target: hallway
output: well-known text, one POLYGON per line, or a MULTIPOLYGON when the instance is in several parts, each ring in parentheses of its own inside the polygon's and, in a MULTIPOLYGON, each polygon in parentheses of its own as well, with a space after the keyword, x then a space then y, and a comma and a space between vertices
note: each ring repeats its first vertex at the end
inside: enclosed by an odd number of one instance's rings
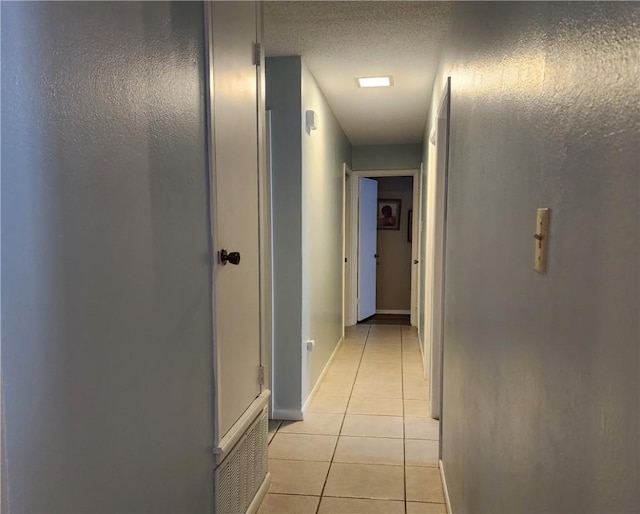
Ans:
POLYGON ((272 475, 272 486, 260 510, 260 514, 291 513, 445 513, 444 496, 438 467, 438 422, 429 417, 429 382, 423 379, 420 349, 414 328, 384 325, 358 325, 347 329, 346 337, 322 382, 303 422, 284 422, 272 421, 269 430, 269 468, 272 475))

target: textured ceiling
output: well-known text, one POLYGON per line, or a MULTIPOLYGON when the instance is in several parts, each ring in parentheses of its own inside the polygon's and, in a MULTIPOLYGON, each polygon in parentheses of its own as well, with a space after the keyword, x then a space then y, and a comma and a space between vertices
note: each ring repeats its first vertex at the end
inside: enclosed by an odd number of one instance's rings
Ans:
POLYGON ((448 27, 450 4, 445 2, 369 2, 353 1, 331 2, 265 2, 265 47, 267 56, 301 55, 320 86, 350 141, 355 145, 420 143, 424 127, 433 80, 437 66, 440 48, 448 27), (356 85, 356 76, 393 75, 395 83, 393 88, 360 89, 356 85))

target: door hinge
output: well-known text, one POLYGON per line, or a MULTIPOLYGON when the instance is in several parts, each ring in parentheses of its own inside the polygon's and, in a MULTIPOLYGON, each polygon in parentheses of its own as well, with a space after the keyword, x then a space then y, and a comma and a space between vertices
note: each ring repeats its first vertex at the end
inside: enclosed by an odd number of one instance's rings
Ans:
POLYGON ((259 371, 258 378, 259 385, 264 385, 265 383, 265 370, 264 366, 260 365, 259 367, 259 371))
POLYGON ((254 63, 252 63, 256 66, 260 66, 261 60, 261 44, 259 43, 255 43, 254 46, 254 63))

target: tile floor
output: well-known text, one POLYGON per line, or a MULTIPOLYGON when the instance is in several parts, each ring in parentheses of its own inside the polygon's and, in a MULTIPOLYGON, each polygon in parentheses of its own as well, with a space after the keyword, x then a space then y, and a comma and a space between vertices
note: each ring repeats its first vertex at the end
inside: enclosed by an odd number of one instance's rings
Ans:
POLYGON ((429 384, 422 376, 421 354, 413 327, 376 325, 359 325, 348 328, 345 340, 311 404, 305 420, 301 422, 270 422, 269 466, 273 483, 260 509, 260 514, 312 513, 327 514, 394 514, 447 513, 438 467, 438 422, 429 417, 429 384))

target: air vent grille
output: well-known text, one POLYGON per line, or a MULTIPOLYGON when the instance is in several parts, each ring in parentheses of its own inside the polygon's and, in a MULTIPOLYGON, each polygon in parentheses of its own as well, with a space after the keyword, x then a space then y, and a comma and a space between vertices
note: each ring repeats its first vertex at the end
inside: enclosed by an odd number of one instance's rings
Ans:
POLYGON ((240 514, 245 513, 263 481, 267 473, 268 447, 268 424, 267 409, 265 408, 225 459, 217 468, 214 475, 214 485, 216 514, 240 514))

